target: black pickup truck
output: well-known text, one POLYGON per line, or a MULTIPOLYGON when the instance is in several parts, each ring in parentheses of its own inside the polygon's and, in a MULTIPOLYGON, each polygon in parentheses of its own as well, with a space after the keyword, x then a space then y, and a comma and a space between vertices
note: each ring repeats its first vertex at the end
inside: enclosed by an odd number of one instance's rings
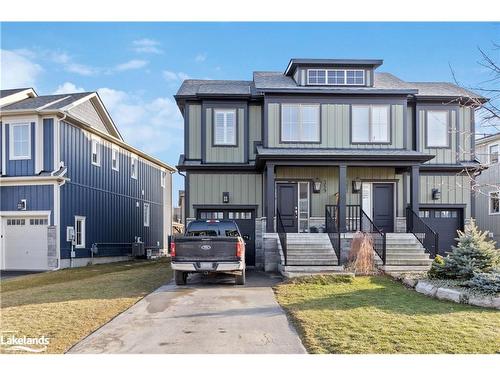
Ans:
POLYGON ((197 220, 188 224, 184 236, 174 238, 171 243, 170 254, 172 258, 171 266, 174 271, 175 281, 177 285, 185 285, 189 273, 210 273, 215 272, 236 274, 235 281, 237 285, 241 285, 245 284, 245 243, 237 225, 233 220, 197 220))

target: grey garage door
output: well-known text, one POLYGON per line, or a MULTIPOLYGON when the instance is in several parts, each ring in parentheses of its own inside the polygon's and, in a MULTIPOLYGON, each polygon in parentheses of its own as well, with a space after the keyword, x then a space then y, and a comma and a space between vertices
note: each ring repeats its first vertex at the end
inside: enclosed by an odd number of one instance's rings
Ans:
POLYGON ((239 228, 242 235, 245 236, 245 260, 247 266, 255 266, 255 210, 249 209, 197 209, 197 219, 230 219, 235 221, 239 228))
POLYGON ((420 208, 420 217, 435 231, 439 234, 439 254, 444 256, 447 252, 451 251, 452 246, 457 244, 456 238, 458 237, 457 230, 463 230, 463 209, 457 208, 420 208))

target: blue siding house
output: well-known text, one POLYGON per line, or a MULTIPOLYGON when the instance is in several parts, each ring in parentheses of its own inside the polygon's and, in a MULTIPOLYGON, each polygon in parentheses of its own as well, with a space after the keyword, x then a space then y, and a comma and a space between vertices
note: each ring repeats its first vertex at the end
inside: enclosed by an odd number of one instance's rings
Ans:
POLYGON ((171 174, 175 172, 174 168, 126 144, 96 92, 40 96, 31 88, 0 91, 0 269, 5 270, 45 270, 86 265, 90 261, 97 263, 128 259, 134 243, 141 242, 146 249, 166 249, 171 229, 172 212, 171 191, 171 174))

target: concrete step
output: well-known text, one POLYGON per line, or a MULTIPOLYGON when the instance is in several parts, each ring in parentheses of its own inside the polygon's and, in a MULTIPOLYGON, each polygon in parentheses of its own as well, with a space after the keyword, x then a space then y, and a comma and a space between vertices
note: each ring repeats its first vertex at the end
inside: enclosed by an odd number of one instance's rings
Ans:
POLYGON ((295 244, 287 243, 287 248, 304 249, 304 250, 311 249, 330 249, 334 248, 330 245, 332 244, 295 244))
POLYGON ((386 265, 410 266, 418 265, 419 266, 429 266, 433 263, 431 259, 420 259, 422 260, 414 259, 402 259, 398 260, 390 259, 392 260, 387 259, 386 261, 386 265))
POLYGON ((283 276, 288 278, 308 276, 314 275, 327 274, 346 274, 343 266, 292 266, 286 265, 288 266, 282 267, 281 272, 283 276))
POLYGON ((424 272, 429 270, 430 269, 430 265, 419 266, 413 265, 408 266, 394 265, 388 265, 384 266, 380 266, 379 268, 386 272, 424 272))

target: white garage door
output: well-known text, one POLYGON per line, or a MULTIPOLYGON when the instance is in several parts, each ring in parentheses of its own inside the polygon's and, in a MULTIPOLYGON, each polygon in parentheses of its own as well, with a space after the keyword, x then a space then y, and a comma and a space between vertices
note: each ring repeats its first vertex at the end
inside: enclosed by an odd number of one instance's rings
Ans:
POLYGON ((48 257, 47 234, 48 221, 47 217, 3 217, 3 225, 2 268, 6 270, 48 270, 48 257))

